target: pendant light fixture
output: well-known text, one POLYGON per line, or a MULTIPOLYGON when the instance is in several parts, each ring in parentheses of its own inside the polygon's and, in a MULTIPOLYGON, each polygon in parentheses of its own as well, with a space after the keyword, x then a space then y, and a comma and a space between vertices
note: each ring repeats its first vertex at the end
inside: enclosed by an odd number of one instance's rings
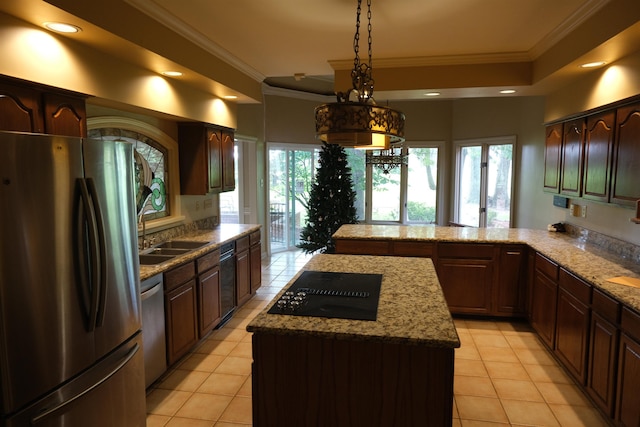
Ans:
POLYGON ((361 0, 358 0, 357 7, 356 32, 354 39, 354 68, 351 73, 352 87, 348 92, 337 92, 337 102, 320 105, 315 109, 316 129, 316 137, 325 142, 337 144, 342 146, 369 149, 389 149, 391 144, 404 142, 404 114, 388 107, 376 105, 373 95, 374 85, 372 74, 371 0, 367 0, 368 36, 368 63, 360 62, 359 52, 361 0))

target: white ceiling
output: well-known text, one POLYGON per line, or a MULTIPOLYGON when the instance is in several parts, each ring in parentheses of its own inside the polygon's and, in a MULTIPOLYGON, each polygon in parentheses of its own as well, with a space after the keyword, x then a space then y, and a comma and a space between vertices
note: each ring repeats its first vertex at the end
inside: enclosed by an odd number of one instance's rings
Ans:
MULTIPOLYGON (((37 25, 49 15, 78 19, 85 30, 81 40, 150 69, 158 68, 159 58, 185 69, 199 76, 191 82, 213 91, 211 82, 219 82, 224 88, 238 91, 240 102, 247 101, 241 85, 202 58, 186 58, 188 47, 195 46, 235 69, 239 74, 259 82, 306 91, 325 93, 333 91, 334 70, 348 69, 352 66, 357 0, 94 0, 82 2, 65 0, 2 0, 0 10, 37 25), (141 12, 151 19, 143 21, 136 14, 141 12), (150 54, 130 53, 139 49, 150 54), (305 78, 295 79, 294 74, 302 74, 305 78)), ((379 68, 434 67, 445 65, 470 66, 491 63, 529 63, 531 83, 518 86, 519 95, 539 94, 549 89, 549 75, 567 76, 567 67, 574 67, 576 61, 592 58, 597 52, 611 61, 640 48, 640 0, 372 0, 372 48, 374 71, 379 68), (605 22, 610 30, 594 29, 592 37, 577 37, 582 26, 595 17, 617 22, 611 9, 628 8, 625 12, 632 24, 605 22), (552 50, 564 42, 563 49, 574 52, 559 53, 552 50), (536 69, 552 68, 536 78, 536 69), (571 36, 581 41, 573 44, 571 36)), ((450 96, 488 96, 500 85, 493 82, 485 87, 469 87, 462 78, 459 84, 431 86, 429 81, 413 83, 411 88, 383 93, 388 99, 424 97, 424 90, 439 90, 450 96)), ((367 61, 367 21, 365 0, 361 17, 360 56, 362 61, 367 61)))

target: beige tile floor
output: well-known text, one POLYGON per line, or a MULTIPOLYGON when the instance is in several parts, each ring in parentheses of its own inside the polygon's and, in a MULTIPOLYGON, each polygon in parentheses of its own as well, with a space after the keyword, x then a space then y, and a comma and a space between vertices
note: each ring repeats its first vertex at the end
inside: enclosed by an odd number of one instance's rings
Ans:
MULTIPOLYGON (((529 326, 515 322, 454 319, 463 346, 456 350, 454 393, 453 426, 469 427, 535 426, 592 427, 607 426, 606 422, 543 346, 529 326)), ((269 261, 263 261, 263 285, 249 302, 235 313, 234 317, 226 325, 210 334, 197 348, 183 359, 147 391, 147 427, 238 427, 251 425, 251 336, 245 329, 248 323, 281 289, 309 258, 301 252, 286 252, 274 255, 269 261)))

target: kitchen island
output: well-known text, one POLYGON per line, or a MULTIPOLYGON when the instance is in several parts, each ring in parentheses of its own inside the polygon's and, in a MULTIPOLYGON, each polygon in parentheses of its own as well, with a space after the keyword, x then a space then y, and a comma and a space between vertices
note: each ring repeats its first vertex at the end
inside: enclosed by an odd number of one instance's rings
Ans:
POLYGON ((255 426, 446 426, 452 424, 454 349, 461 345, 431 260, 426 258, 413 258, 337 255, 315 255, 271 303, 248 324, 247 330, 253 333, 253 422, 255 426), (376 320, 359 320, 267 313, 287 290, 305 271, 376 274, 382 275, 376 320))

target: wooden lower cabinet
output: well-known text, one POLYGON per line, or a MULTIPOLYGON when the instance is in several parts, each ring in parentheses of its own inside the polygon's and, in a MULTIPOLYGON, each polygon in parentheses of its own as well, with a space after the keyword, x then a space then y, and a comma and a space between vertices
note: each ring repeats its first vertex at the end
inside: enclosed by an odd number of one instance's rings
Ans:
POLYGON ((498 266, 498 280, 497 285, 494 290, 494 315, 503 316, 526 316, 526 306, 527 296, 526 289, 528 269, 528 248, 524 245, 503 245, 500 249, 500 258, 498 266))
POLYGON ((447 304, 452 314, 480 314, 487 315, 491 313, 492 285, 494 276, 493 267, 493 261, 489 260, 457 259, 439 258, 437 264, 438 275, 447 304))
POLYGON ((261 270, 262 266, 261 259, 261 244, 260 231, 256 231, 250 235, 250 293, 254 295, 256 291, 261 285, 261 270))
POLYGON ((618 379, 616 420, 621 426, 630 427, 635 427, 640 426, 640 402, 638 398, 640 395, 640 343, 626 334, 622 334, 620 341, 619 358, 618 379))
POLYGON ((557 283, 558 273, 558 265, 539 254, 536 254, 535 261, 534 274, 531 292, 531 304, 530 321, 532 326, 538 333, 540 337, 550 348, 554 348, 555 338, 555 333, 558 285, 557 283))
POLYGON ((375 342, 358 339, 341 339, 312 335, 272 334, 254 332, 252 337, 253 361, 252 369, 253 425, 257 427, 268 426, 288 427, 315 426, 349 427, 356 426, 452 426, 454 358, 454 349, 393 342, 375 342))
POLYGON ((236 241, 236 305, 239 306, 245 303, 251 296, 251 271, 249 245, 249 236, 244 236, 236 241))
POLYGON ((221 319, 220 294, 220 272, 219 265, 218 265, 199 275, 198 279, 199 331, 201 337, 218 325, 221 319))
POLYGON ((565 367, 569 372, 580 384, 584 385, 586 381, 586 370, 590 321, 591 286, 561 268, 560 272, 555 337, 555 353, 562 361, 565 367))
POLYGON ((617 349, 619 338, 619 332, 616 326, 606 320, 597 313, 593 313, 591 321, 590 338, 589 365, 587 379, 587 391, 593 400, 601 409, 606 414, 610 417, 613 417, 616 371, 615 373, 617 349))
POLYGON ((167 344, 168 349, 167 356, 169 366, 173 364, 181 357, 187 353, 198 341, 196 290, 196 281, 193 279, 178 288, 166 293, 165 298, 167 344))

